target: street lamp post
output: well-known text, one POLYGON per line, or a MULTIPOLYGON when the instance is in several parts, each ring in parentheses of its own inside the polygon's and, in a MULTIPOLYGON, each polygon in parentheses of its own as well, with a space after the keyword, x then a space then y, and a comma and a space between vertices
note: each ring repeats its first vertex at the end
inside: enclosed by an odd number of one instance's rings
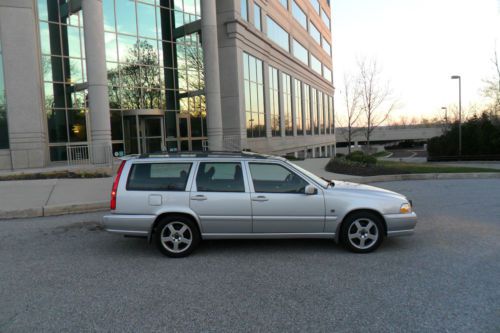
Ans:
POLYGON ((451 75, 451 79, 458 79, 459 85, 459 141, 458 154, 460 160, 462 153, 462 144, 461 125, 462 121, 461 117, 462 113, 461 104, 461 76, 457 75, 453 75, 452 77, 451 75))
POLYGON ((442 111, 443 109, 445 113, 445 123, 447 126, 448 122, 447 111, 447 107, 441 107, 442 111))

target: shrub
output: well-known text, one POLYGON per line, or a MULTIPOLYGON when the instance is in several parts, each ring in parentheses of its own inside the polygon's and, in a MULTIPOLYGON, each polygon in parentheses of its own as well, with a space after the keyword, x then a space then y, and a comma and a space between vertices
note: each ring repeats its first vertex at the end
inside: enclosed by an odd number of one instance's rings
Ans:
POLYGON ((373 165, 377 163, 377 159, 373 156, 367 155, 365 154, 361 151, 355 151, 345 157, 347 160, 359 163, 366 165, 373 165))

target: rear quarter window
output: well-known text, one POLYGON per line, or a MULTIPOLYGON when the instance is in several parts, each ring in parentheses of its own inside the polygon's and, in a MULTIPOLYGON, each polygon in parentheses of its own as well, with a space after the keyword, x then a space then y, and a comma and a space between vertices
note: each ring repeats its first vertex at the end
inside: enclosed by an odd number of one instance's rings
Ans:
POLYGON ((192 164, 190 163, 142 163, 140 164, 133 164, 130 170, 126 188, 131 191, 185 191, 188 178, 192 164))

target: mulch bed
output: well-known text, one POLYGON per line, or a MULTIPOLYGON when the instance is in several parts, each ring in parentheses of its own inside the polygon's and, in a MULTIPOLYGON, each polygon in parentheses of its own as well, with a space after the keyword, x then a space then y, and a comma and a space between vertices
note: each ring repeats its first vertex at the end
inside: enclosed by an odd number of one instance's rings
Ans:
POLYGON ((352 175, 357 176, 371 176, 382 175, 405 174, 409 174, 410 172, 397 169, 374 165, 365 165, 357 163, 353 163, 348 161, 340 161, 335 159, 329 161, 325 168, 326 171, 336 173, 352 175))

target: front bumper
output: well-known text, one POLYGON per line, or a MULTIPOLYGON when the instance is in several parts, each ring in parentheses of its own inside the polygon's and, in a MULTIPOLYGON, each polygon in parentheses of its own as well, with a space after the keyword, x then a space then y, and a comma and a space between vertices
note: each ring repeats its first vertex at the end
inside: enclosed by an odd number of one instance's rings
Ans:
POLYGON ((109 232, 132 236, 148 236, 150 232, 152 226, 155 220, 156 216, 152 215, 131 215, 111 214, 103 217, 103 225, 105 230, 109 232))
POLYGON ((405 236, 413 234, 415 227, 417 223, 417 216, 414 212, 407 214, 393 214, 383 215, 387 225, 387 236, 390 237, 401 236, 405 236))

